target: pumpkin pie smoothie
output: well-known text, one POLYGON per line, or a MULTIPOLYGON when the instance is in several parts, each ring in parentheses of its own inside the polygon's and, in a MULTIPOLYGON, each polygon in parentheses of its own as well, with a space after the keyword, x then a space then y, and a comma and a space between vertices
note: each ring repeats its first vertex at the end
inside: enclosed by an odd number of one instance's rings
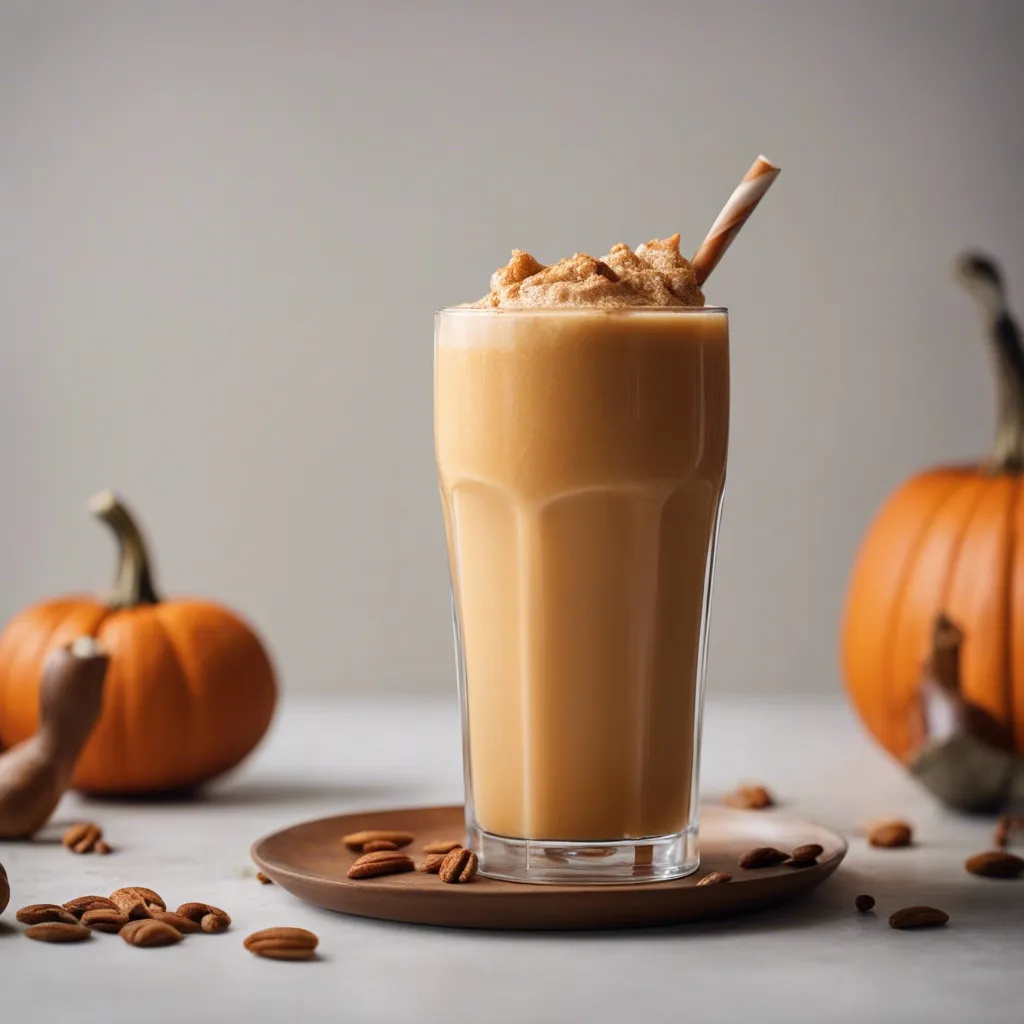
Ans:
POLYGON ((616 881, 676 877, 696 869, 696 791, 704 649, 715 539, 726 472, 729 407, 728 319, 725 309, 709 307, 675 236, 631 248, 619 244, 600 260, 581 253, 547 267, 520 250, 492 276, 490 293, 475 303, 438 312, 435 339, 435 450, 449 556, 466 749, 467 827, 485 874, 524 880, 616 881))

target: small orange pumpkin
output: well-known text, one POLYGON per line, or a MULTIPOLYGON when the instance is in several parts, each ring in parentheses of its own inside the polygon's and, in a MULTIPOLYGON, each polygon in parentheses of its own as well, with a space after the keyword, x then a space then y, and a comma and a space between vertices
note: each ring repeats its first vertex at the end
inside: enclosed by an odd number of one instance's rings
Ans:
POLYGON ((38 727, 40 674, 48 652, 80 635, 96 636, 111 655, 101 716, 76 765, 72 786, 96 794, 147 794, 191 789, 237 765, 256 745, 269 727, 276 701, 275 676, 267 654, 255 633, 228 609, 202 600, 160 600, 153 586, 151 562, 141 532, 124 504, 110 491, 92 500, 91 511, 114 531, 120 550, 119 572, 113 593, 105 602, 90 596, 68 596, 30 607, 14 617, 0 635, 0 743, 8 747, 31 736, 38 727))
POLYGON ((979 465, 943 466, 911 478, 888 499, 874 520, 860 548, 849 585, 842 628, 841 657, 848 691, 869 732, 894 756, 906 762, 915 754, 918 737, 916 691, 931 650, 935 622, 944 616, 962 633, 959 673, 960 696, 999 730, 1002 748, 1024 754, 1024 390, 1024 358, 1018 330, 1006 306, 1000 274, 991 259, 971 254, 958 261, 959 275, 980 304, 990 338, 997 381, 998 421, 995 445, 989 458, 979 465))

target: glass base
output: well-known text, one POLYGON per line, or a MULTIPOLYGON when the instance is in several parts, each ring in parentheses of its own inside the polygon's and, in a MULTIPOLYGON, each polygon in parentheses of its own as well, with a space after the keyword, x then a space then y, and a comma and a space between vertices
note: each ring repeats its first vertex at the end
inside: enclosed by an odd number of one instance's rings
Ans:
POLYGON ((575 842, 515 839, 490 834, 473 825, 468 827, 468 844, 479 857, 479 873, 487 877, 508 881, 545 884, 614 884, 647 883, 682 878, 696 871, 699 865, 697 825, 671 835, 611 842, 575 842))

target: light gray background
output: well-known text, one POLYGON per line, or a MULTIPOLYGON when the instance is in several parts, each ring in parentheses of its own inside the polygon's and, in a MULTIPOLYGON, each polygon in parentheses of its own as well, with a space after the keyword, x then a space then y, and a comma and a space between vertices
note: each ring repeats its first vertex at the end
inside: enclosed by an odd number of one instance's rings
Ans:
POLYGON ((431 444, 432 309, 477 297, 514 245, 547 260, 680 230, 692 250, 758 151, 781 163, 784 174, 714 277, 708 298, 732 307, 735 416, 714 615, 710 684, 718 691, 834 689, 836 630, 849 563, 874 507, 913 468, 982 452, 991 432, 991 390, 974 309, 949 278, 950 259, 967 243, 999 255, 1024 307, 1024 60, 1024 6, 1010 2, 778 2, 324 3, 0 0, 0 618, 39 596, 108 583, 112 545, 83 509, 92 491, 113 485, 141 511, 157 547, 163 587, 226 600, 262 627, 289 687, 331 690, 446 688, 453 680, 446 573, 431 444))

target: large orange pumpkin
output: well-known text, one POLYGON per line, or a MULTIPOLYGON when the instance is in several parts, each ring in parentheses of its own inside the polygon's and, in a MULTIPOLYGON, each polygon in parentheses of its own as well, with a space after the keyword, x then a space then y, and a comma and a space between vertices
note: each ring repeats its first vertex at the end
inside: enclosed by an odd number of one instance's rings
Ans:
POLYGON ((144 794, 191 789, 235 766, 257 745, 272 719, 277 687, 269 658, 254 632, 228 609, 202 600, 160 600, 153 585, 151 564, 143 537, 123 503, 110 491, 93 498, 92 511, 113 529, 120 548, 120 566, 114 591, 107 601, 84 595, 58 598, 24 610, 12 619, 0 635, 0 743, 8 747, 34 734, 38 724, 40 672, 48 652, 80 635, 97 636, 111 655, 101 716, 77 764, 72 784, 83 791, 107 794, 144 794))
POLYGON ((862 543, 849 585, 842 629, 841 659, 851 700, 871 733, 892 754, 905 762, 912 758, 918 738, 916 692, 931 649, 934 626, 940 615, 954 622, 962 635, 959 672, 961 697, 997 727, 1004 748, 1024 753, 1024 414, 1024 361, 1019 332, 1005 305, 1001 277, 992 261, 976 255, 960 258, 959 274, 981 305, 990 338, 998 389, 998 427, 992 455, 980 464, 937 467, 908 480, 881 508, 862 543))

